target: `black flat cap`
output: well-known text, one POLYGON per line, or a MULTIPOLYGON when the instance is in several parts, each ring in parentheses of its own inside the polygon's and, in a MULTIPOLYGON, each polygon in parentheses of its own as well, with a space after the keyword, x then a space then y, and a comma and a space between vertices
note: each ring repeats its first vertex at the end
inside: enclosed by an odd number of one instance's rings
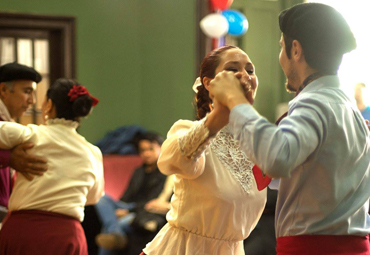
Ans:
POLYGON ((316 3, 305 3, 299 4, 281 12, 279 16, 279 22, 280 30, 292 39, 298 40, 303 46, 307 45, 321 51, 327 51, 336 54, 344 54, 356 48, 356 41, 347 23, 341 14, 332 7, 324 4, 316 3))
POLYGON ((16 80, 31 80, 37 83, 41 81, 42 77, 41 76, 36 70, 31 67, 30 67, 13 62, 14 63, 3 64, 5 65, 0 66, 0 82, 4 82, 16 80))

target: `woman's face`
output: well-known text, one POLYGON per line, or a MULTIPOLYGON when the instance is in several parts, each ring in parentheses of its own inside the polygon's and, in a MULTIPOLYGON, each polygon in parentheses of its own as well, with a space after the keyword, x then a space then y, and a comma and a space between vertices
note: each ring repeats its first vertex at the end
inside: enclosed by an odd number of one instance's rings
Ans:
POLYGON ((251 104, 253 104, 256 93, 258 86, 258 79, 255 73, 255 68, 248 56, 245 52, 237 48, 233 49, 230 49, 222 53, 221 56, 220 63, 216 69, 215 74, 225 70, 234 72, 235 74, 239 73, 243 76, 240 80, 243 88, 245 92, 245 96, 249 99, 253 99, 252 100, 251 104))

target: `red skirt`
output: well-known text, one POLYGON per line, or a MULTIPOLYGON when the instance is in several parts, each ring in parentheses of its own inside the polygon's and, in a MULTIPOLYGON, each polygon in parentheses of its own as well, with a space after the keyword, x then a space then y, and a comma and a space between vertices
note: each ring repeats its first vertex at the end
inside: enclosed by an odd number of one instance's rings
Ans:
POLYGON ((2 227, 0 234, 0 255, 38 255, 42 254, 49 255, 88 255, 86 238, 82 227, 80 223, 77 219, 61 214, 50 212, 34 210, 22 210, 12 212, 2 227))
POLYGON ((370 255, 370 251, 369 236, 345 236, 323 235, 303 235, 301 236, 293 236, 281 237, 277 238, 277 255, 347 255, 370 255))

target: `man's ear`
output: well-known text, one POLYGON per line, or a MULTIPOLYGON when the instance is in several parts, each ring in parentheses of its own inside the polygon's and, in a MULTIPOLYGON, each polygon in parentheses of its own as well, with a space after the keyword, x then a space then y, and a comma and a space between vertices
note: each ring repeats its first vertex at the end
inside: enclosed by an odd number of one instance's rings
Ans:
POLYGON ((212 78, 207 77, 203 77, 203 83, 206 89, 209 91, 210 83, 212 79, 212 78))
POLYGON ((0 85, 0 97, 1 99, 5 98, 6 95, 9 90, 9 87, 4 83, 6 82, 1 82, 0 85))
POLYGON ((296 40, 293 40, 292 44, 291 53, 292 58, 297 61, 300 61, 305 58, 304 57, 302 46, 300 42, 296 40))

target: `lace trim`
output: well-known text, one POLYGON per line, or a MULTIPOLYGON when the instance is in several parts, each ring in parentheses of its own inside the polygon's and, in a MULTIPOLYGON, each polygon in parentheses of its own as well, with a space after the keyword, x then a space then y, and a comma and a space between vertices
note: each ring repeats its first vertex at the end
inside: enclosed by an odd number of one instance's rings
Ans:
POLYGON ((63 118, 57 118, 53 119, 48 119, 46 123, 48 125, 52 125, 59 124, 71 127, 76 129, 79 125, 79 123, 75 121, 69 120, 67 120, 63 118))
POLYGON ((183 135, 178 138, 178 143, 180 150, 181 154, 190 159, 196 161, 209 145, 210 144, 209 129, 204 125, 206 118, 204 118, 193 126, 187 133, 183 135))
POLYGON ((228 126, 222 129, 211 143, 210 147, 224 166, 228 169, 240 184, 245 192, 249 193, 253 183, 254 179, 252 169, 254 164, 249 160, 245 154, 240 148, 239 142, 233 138, 234 137, 230 134, 228 126))

